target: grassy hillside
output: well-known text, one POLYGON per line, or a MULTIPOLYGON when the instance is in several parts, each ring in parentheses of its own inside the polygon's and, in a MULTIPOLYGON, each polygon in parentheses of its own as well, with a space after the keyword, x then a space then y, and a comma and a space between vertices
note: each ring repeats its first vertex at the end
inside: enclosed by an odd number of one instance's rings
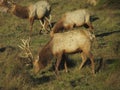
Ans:
MULTIPOLYGON (((18 46, 21 42, 20 38, 21 39, 27 39, 29 35, 29 21, 27 20, 21 19, 15 16, 8 13, 5 13, 1 12, 0 15, 0 90, 120 90, 119 85, 120 87, 120 74, 119 70, 120 66, 120 32, 120 17, 119 0, 100 0, 97 6, 92 6, 88 4, 87 4, 85 0, 49 0, 49 1, 52 6, 52 22, 56 22, 61 16, 61 15, 67 11, 75 10, 81 8, 88 8, 95 16, 100 18, 93 22, 93 24, 95 31, 96 39, 93 45, 92 51, 94 55, 95 59, 96 73, 96 77, 93 77, 91 73, 90 63, 89 60, 80 72, 78 69, 79 65, 81 62, 81 58, 79 54, 71 55, 69 55, 69 73, 64 73, 66 72, 62 69, 62 65, 60 71, 59 80, 57 80, 54 73, 54 69, 55 59, 53 58, 52 62, 48 66, 47 68, 46 68, 36 76, 32 74, 32 66, 27 66, 26 63, 26 58, 21 57, 22 53, 22 52, 18 46)), ((31 44, 30 42, 32 52, 34 56, 36 56, 38 52, 38 50, 44 46, 49 40, 50 38, 49 34, 39 35, 38 33, 40 29, 40 25, 39 21, 35 21, 33 28, 33 33, 31 37, 31 44)), ((22 5, 27 5, 35 2, 39 0, 16 0, 16 2, 22 5)))

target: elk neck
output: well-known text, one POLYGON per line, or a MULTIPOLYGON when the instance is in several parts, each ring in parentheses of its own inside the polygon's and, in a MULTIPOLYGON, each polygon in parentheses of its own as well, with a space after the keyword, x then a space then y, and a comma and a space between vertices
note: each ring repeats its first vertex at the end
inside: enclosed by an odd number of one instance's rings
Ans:
POLYGON ((42 49, 39 54, 39 60, 40 66, 41 64, 43 68, 44 67, 48 65, 48 62, 49 64, 53 56, 52 50, 52 46, 51 39, 42 49))
POLYGON ((56 33, 63 29, 64 28, 63 23, 63 21, 61 20, 59 21, 55 24, 55 25, 52 30, 55 34, 56 33))
POLYGON ((24 19, 29 18, 29 8, 26 6, 22 6, 16 4, 12 5, 12 6, 10 10, 15 16, 19 17, 24 19))

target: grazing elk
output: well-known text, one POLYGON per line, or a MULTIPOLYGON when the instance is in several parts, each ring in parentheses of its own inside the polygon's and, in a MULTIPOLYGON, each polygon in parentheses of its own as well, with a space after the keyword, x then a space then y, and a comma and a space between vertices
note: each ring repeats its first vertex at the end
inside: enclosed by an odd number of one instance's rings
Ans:
POLYGON ((18 17, 25 19, 29 19, 30 23, 30 29, 32 33, 32 29, 34 21, 35 20, 40 20, 41 26, 42 24, 42 29, 46 29, 49 22, 50 25, 51 16, 50 15, 51 7, 49 3, 45 1, 39 1, 34 4, 27 6, 22 6, 15 3, 11 1, 11 2, 7 0, 0 0, 0 6, 6 8, 8 12, 12 13, 13 14, 18 17))
MULTIPOLYGON (((95 37, 95 36, 88 31, 86 30, 72 30, 74 31, 70 31, 62 33, 58 33, 54 34, 54 35, 48 43, 43 47, 39 53, 39 55, 38 59, 36 59, 33 63, 34 68, 34 72, 37 73, 42 69, 46 67, 49 62, 51 61, 52 57, 56 57, 57 61, 55 67, 55 71, 57 75, 58 73, 58 71, 59 65, 61 61, 61 60, 65 60, 67 58, 65 57, 68 53, 69 54, 81 53, 82 61, 81 65, 80 65, 79 69, 81 69, 85 62, 86 62, 87 58, 90 58, 92 66, 92 73, 95 74, 94 65, 94 61, 93 56, 91 52, 91 46, 92 42, 95 37)), ((66 63, 65 61, 65 65, 66 67, 66 63)), ((67 72, 67 67, 66 70, 67 72)))
POLYGON ((71 11, 73 12, 68 12, 62 15, 61 19, 56 23, 52 29, 52 32, 51 30, 50 34, 52 37, 54 33, 60 32, 60 30, 66 29, 68 29, 66 30, 71 29, 76 26, 78 27, 79 26, 85 25, 89 26, 90 30, 94 29, 93 28, 93 27, 90 20, 90 14, 87 9, 78 9, 80 10, 71 11))

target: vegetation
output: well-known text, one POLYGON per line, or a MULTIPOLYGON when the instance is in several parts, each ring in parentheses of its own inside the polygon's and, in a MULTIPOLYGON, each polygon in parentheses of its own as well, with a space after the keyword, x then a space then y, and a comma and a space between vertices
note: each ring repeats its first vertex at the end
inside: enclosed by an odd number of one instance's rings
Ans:
MULTIPOLYGON (((78 71, 78 68, 81 62, 81 58, 80 58, 79 54, 71 55, 69 55, 68 65, 69 71, 68 73, 65 73, 64 68, 63 70, 61 65, 60 69, 61 67, 59 78, 58 80, 55 76, 54 69, 55 59, 53 58, 52 62, 48 66, 47 68, 46 68, 38 74, 37 75, 33 75, 32 70, 32 66, 25 63, 27 63, 27 59, 22 57, 22 52, 18 46, 21 42, 20 38, 21 39, 28 39, 29 33, 30 33, 29 28, 29 21, 27 20, 21 19, 8 13, 0 13, 0 90, 119 90, 120 82, 120 74, 119 70, 120 66, 120 58, 119 60, 120 54, 120 37, 119 39, 120 33, 120 17, 119 0, 99 0, 99 3, 95 6, 93 6, 86 4, 85 0, 49 0, 49 1, 52 6, 52 22, 56 22, 61 16, 61 15, 67 11, 75 10, 81 8, 87 8, 91 10, 95 17, 96 17, 100 18, 93 22, 93 25, 95 29, 96 40, 95 41, 92 48, 94 56, 95 56, 96 72, 96 76, 95 77, 91 74, 91 70, 89 60, 88 61, 81 71, 78 71)), ((33 28, 33 33, 31 37, 31 44, 30 42, 32 52, 35 57, 38 53, 39 49, 43 47, 50 39, 50 38, 49 34, 47 34, 39 35, 40 25, 39 21, 35 21, 33 28)), ((21 4, 22 5, 28 5, 28 4, 36 2, 38 0, 16 0, 16 2, 21 4)), ((82 28, 84 27, 79 27, 82 28)))

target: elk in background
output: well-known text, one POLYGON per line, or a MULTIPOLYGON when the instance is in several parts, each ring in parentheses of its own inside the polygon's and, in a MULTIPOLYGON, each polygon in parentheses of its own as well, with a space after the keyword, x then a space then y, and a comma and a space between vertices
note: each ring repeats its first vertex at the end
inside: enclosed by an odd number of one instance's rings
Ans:
POLYGON ((59 65, 62 59, 63 60, 65 61, 64 65, 65 65, 66 72, 67 72, 66 55, 70 54, 81 53, 82 61, 81 65, 80 66, 79 68, 80 70, 86 61, 89 57, 92 65, 92 73, 95 74, 94 65, 94 60, 92 52, 91 54, 91 49, 92 43, 95 37, 93 33, 92 35, 88 30, 72 30, 67 32, 62 33, 58 33, 54 34, 54 35, 48 43, 40 50, 39 55, 37 59, 33 61, 34 58, 33 57, 31 54, 31 53, 29 49, 29 44, 25 43, 28 41, 24 41, 19 47, 24 50, 28 57, 31 56, 31 60, 33 64, 33 69, 35 74, 39 72, 40 70, 45 68, 50 62, 53 57, 55 57, 57 60, 55 67, 55 71, 57 75, 58 73, 58 71, 59 65))
MULTIPOLYGON (((30 29, 31 33, 32 31, 34 20, 40 20, 40 22, 42 26, 42 30, 47 30, 48 24, 52 25, 51 24, 51 18, 50 11, 51 13, 51 8, 50 4, 46 1, 39 1, 34 4, 27 6, 22 6, 15 3, 11 1, 5 0, 0 0, 0 6, 6 8, 8 12, 12 13, 13 14, 18 17, 22 18, 23 19, 29 19, 30 23, 30 29)), ((41 31, 40 32, 41 34, 41 31)))
POLYGON ((80 26, 85 25, 89 26, 90 30, 94 31, 93 30, 93 27, 90 20, 90 14, 88 10, 86 9, 80 9, 78 10, 73 11, 69 12, 68 12, 62 15, 61 19, 56 23, 52 29, 52 31, 50 33, 51 36, 53 36, 53 34, 59 32, 64 29, 68 30, 74 28, 72 27, 76 27, 80 26))

